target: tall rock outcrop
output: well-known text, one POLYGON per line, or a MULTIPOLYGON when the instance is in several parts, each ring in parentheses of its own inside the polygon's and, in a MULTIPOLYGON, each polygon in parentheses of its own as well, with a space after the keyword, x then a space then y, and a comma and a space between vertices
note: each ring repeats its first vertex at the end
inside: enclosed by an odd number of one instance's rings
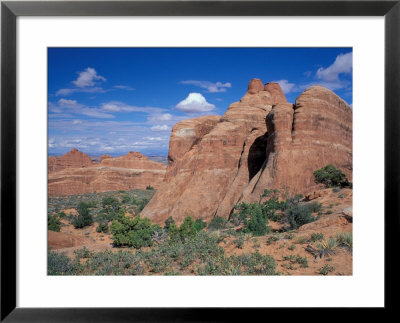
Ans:
POLYGON ((265 134, 267 130, 265 120, 266 115, 271 111, 273 105, 286 102, 285 96, 277 83, 269 83, 264 86, 261 80, 255 79, 249 83, 248 91, 240 101, 232 104, 221 118, 215 117, 204 117, 187 120, 177 124, 172 131, 169 156, 169 164, 165 181, 150 202, 142 212, 142 215, 149 217, 156 223, 163 223, 167 217, 171 216, 179 223, 188 215, 208 221, 216 214, 224 214, 227 218, 233 206, 242 196, 243 190, 248 186, 250 178, 257 174, 263 164, 265 157, 266 138, 265 134), (257 145, 253 146, 256 141, 257 145))
POLYGON ((290 193, 308 193, 317 186, 314 181, 313 172, 318 169, 328 164, 332 164, 343 171, 350 180, 352 179, 352 110, 343 100, 331 91, 321 86, 312 86, 303 92, 296 100, 295 105, 287 104, 279 104, 273 107, 267 118, 268 137, 267 142, 266 159, 262 167, 243 193, 243 201, 250 201, 257 200, 265 188, 287 189, 290 193))
POLYGON ((93 165, 93 163, 90 157, 84 153, 80 151, 73 147, 69 152, 65 154, 60 157, 56 157, 52 156, 48 157, 48 173, 51 173, 59 171, 63 169, 69 168, 73 168, 86 167, 93 165))
POLYGON ((48 175, 48 195, 53 196, 92 193, 119 190, 144 189, 149 185, 156 188, 160 186, 164 179, 166 168, 164 164, 158 163, 150 160, 145 156, 137 152, 131 152, 124 156, 116 158, 107 155, 103 155, 101 159, 101 163, 93 163, 89 166, 70 168, 66 168, 53 172, 48 175))

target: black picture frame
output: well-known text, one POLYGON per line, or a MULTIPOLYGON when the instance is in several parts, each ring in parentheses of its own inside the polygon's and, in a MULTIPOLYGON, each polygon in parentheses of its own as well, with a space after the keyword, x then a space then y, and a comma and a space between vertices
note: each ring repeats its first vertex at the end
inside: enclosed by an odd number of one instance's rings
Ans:
MULTIPOLYGON (((85 1, 72 2, 42 1, 2 1, 1 6, 1 286, 1 322, 126 322, 131 321, 142 322, 237 321, 245 314, 250 321, 260 315, 265 315, 265 309, 219 308, 210 309, 158 308, 39 308, 17 308, 16 273, 16 137, 16 20, 18 16, 384 16, 385 22, 385 185, 385 309, 393 309, 396 305, 395 297, 391 298, 391 290, 398 286, 399 279, 394 266, 397 244, 390 243, 399 232, 399 212, 400 198, 399 189, 400 169, 399 129, 400 113, 400 0, 387 1, 269 1, 85 1)), ((280 311, 282 315, 287 316, 287 312, 280 311)))

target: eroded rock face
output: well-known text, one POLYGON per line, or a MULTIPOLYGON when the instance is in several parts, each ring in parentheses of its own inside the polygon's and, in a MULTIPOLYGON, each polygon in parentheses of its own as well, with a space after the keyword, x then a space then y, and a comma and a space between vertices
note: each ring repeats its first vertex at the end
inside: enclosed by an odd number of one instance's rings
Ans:
POLYGON ((56 172, 66 168, 88 167, 94 164, 89 156, 73 147, 69 152, 65 154, 60 157, 53 157, 55 156, 48 157, 48 173, 56 172))
POLYGON ((144 189, 149 185, 156 188, 160 186, 164 179, 166 167, 165 165, 150 160, 145 156, 139 153, 131 152, 126 155, 118 158, 107 157, 102 159, 101 164, 93 163, 90 167, 67 168, 48 174, 48 195, 53 196, 79 194, 121 190, 144 189))
POLYGON ((248 91, 240 101, 232 104, 220 119, 216 117, 211 120, 205 117, 187 120, 177 124, 174 128, 171 138, 169 158, 170 160, 165 181, 142 213, 156 223, 163 223, 168 216, 172 216, 178 224, 182 222, 185 216, 190 216, 208 221, 216 214, 227 217, 249 182, 249 176, 255 176, 264 161, 266 138, 265 139, 266 127, 265 118, 267 114, 275 104, 286 102, 284 95, 280 97, 266 90, 264 86, 260 80, 251 80, 248 91), (185 129, 195 129, 195 124, 200 129, 205 129, 204 133, 193 130, 181 130, 185 129), (252 146, 257 139, 257 147, 252 146))
POLYGON ((327 165, 332 164, 343 171, 350 181, 352 177, 352 110, 344 101, 331 91, 320 86, 313 86, 304 91, 296 100, 295 105, 287 104, 279 104, 273 107, 267 118, 268 137, 265 163, 262 168, 252 180, 243 194, 243 201, 252 201, 257 200, 265 188, 287 189, 291 193, 307 194, 318 186, 314 181, 313 172, 327 165))

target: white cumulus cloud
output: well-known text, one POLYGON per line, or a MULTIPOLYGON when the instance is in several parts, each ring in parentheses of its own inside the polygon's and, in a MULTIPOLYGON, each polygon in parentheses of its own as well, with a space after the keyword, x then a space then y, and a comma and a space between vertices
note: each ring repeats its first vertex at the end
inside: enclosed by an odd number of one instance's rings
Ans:
POLYGON ((283 79, 284 80, 274 81, 275 82, 279 84, 281 88, 285 95, 291 92, 296 90, 296 85, 295 83, 291 83, 287 80, 283 79))
POLYGON ((176 108, 184 112, 189 113, 198 113, 211 111, 211 110, 215 109, 215 105, 208 103, 202 94, 198 93, 190 93, 187 97, 187 98, 183 100, 176 105, 176 108))
POLYGON ((79 72, 78 71, 79 76, 76 80, 72 82, 74 85, 80 88, 86 87, 93 86, 95 85, 95 81, 106 81, 106 79, 102 76, 98 75, 96 70, 94 68, 88 67, 83 71, 79 72))
POLYGON ((206 89, 206 91, 211 93, 226 92, 226 88, 231 88, 231 83, 227 82, 226 83, 218 82, 214 83, 209 81, 187 80, 179 82, 182 84, 194 85, 202 88, 206 89))
POLYGON ((318 69, 316 74, 318 78, 328 82, 337 81, 339 78, 339 74, 350 74, 352 71, 352 59, 353 57, 352 52, 345 54, 339 54, 336 58, 333 64, 325 68, 322 67, 318 69))

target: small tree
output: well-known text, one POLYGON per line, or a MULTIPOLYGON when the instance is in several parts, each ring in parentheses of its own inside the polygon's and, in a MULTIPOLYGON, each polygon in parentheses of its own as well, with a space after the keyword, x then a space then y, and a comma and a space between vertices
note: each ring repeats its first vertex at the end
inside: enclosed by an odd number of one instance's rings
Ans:
POLYGON ((188 216, 184 218, 184 220, 179 229, 180 235, 182 240, 190 239, 195 237, 197 233, 197 231, 195 227, 195 223, 192 217, 188 216))
POLYGON ((80 202, 77 209, 78 209, 78 216, 77 216, 72 219, 72 223, 75 228, 82 228, 90 225, 93 223, 93 219, 89 211, 89 205, 84 202, 80 202))
POLYGON ((330 164, 329 164, 324 167, 318 170, 314 171, 314 175, 316 183, 322 183, 328 188, 340 186, 341 187, 351 186, 351 184, 348 180, 343 172, 332 165, 330 164))
POLYGON ((57 214, 53 215, 48 214, 48 230, 54 231, 56 232, 60 232, 61 226, 60 227, 61 223, 59 217, 57 214))

